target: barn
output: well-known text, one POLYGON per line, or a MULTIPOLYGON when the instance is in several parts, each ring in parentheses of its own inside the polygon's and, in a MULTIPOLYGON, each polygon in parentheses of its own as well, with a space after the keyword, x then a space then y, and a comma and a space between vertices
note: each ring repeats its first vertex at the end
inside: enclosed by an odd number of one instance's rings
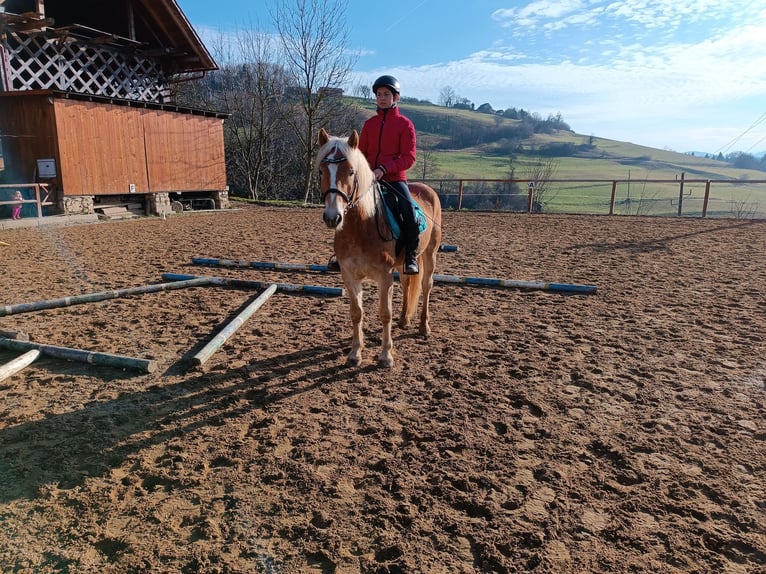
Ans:
POLYGON ((101 206, 130 205, 150 215, 168 211, 174 198, 221 208, 228 207, 223 128, 225 113, 177 106, 170 101, 174 85, 203 76, 218 68, 175 0, 0 0, 0 138, 6 183, 45 183, 48 190, 47 213, 94 213, 101 206))

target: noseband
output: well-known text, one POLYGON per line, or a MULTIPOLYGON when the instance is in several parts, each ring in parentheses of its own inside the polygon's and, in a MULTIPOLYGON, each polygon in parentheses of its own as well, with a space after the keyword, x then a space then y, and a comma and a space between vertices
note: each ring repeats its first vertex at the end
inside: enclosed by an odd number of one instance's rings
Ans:
MULTIPOLYGON (((354 177, 354 186, 351 195, 349 196, 342 191, 334 187, 327 188, 322 196, 322 200, 325 201, 327 196, 332 193, 340 195, 347 205, 347 209, 351 208, 355 205, 354 201, 358 193, 358 178, 355 172, 354 177)), ((349 161, 345 155, 337 158, 326 157, 319 163, 328 164, 339 164, 349 161)))

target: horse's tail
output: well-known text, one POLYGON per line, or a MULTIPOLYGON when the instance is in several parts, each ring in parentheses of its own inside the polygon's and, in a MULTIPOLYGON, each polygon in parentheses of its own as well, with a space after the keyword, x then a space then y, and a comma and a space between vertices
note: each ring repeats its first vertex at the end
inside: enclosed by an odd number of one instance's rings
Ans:
POLYGON ((412 275, 408 276, 406 291, 404 292, 403 303, 405 312, 402 318, 405 325, 410 324, 417 310, 421 292, 421 275, 412 275))

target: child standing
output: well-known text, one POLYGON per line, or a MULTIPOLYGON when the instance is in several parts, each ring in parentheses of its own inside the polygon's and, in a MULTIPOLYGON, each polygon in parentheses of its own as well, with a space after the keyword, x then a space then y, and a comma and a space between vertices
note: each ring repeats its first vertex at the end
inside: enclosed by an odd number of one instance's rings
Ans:
POLYGON ((17 220, 21 219, 21 212, 23 205, 21 202, 23 201, 23 197, 21 191, 17 190, 14 195, 13 198, 14 201, 18 201, 19 203, 13 205, 12 216, 12 220, 17 220))

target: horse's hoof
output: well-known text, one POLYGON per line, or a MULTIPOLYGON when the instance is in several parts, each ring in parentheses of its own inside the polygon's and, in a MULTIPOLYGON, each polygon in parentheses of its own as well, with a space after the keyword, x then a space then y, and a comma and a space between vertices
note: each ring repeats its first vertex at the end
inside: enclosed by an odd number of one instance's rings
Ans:
POLYGON ((390 356, 380 356, 378 362, 379 366, 386 368, 392 368, 393 366, 394 360, 393 362, 393 357, 389 355, 390 356))
POLYGON ((361 363, 361 357, 349 355, 346 360, 346 364, 349 366, 354 367, 358 367, 361 363))

